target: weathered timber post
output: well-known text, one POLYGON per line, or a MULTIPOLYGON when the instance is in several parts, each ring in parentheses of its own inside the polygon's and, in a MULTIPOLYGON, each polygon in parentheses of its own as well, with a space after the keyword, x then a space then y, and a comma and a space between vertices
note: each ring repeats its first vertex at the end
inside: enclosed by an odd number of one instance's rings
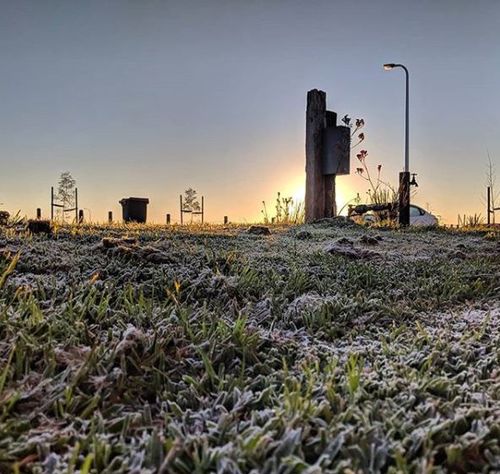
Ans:
POLYGON ((108 211, 108 224, 112 224, 113 220, 113 215, 112 211, 108 211))
POLYGON ((224 225, 227 225, 228 223, 228 216, 224 216, 224 225))
POLYGON ((337 113, 326 110, 326 93, 315 89, 308 92, 307 97, 306 122, 306 183, 305 206, 305 222, 312 222, 319 219, 332 217, 336 216, 336 203, 335 180, 338 175, 345 175, 350 173, 350 142, 351 132, 350 127, 337 125, 337 113))
POLYGON ((490 225, 491 223, 491 212, 492 214, 491 207, 491 189, 488 185, 487 190, 487 224, 490 225))
POLYGON ((53 221, 54 219, 54 189, 55 188, 51 187, 51 219, 49 220, 53 221))
POLYGON ((78 224, 82 224, 84 220, 84 212, 81 208, 78 212, 78 224))
POLYGON ((313 89, 307 93, 306 126, 306 140, 305 144, 306 158, 306 182, 305 205, 305 218, 306 222, 311 222, 324 217, 325 200, 324 199, 324 179, 322 171, 322 164, 323 130, 325 126, 326 108, 326 93, 317 89, 313 89))
POLYGON ((183 202, 182 195, 180 195, 180 222, 182 226, 183 224, 183 202))
POLYGON ((41 208, 37 208, 36 213, 36 219, 39 220, 41 219, 41 208))
POLYGON ((171 221, 171 216, 168 212, 166 215, 166 224, 169 225, 170 225, 171 221))
MULTIPOLYGON (((75 188, 75 218, 77 223, 79 221, 79 217, 78 200, 78 188, 75 188)), ((83 214, 82 215, 83 217, 83 214)))
MULTIPOLYGON (((331 174, 326 174, 323 176, 324 182, 324 192, 325 198, 324 217, 332 217, 336 216, 336 173, 331 174)), ((325 124, 327 128, 332 127, 336 127, 337 116, 336 112, 326 111, 325 120, 325 124)), ((325 155, 327 144, 325 135, 323 141, 322 158, 325 155)))

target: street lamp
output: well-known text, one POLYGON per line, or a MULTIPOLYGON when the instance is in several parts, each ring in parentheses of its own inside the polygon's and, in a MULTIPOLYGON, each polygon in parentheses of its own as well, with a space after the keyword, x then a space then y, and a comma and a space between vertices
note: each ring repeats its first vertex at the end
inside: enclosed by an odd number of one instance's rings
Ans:
POLYGON ((409 73, 407 68, 403 64, 388 63, 384 65, 384 70, 391 70, 395 68, 401 68, 405 71, 406 83, 406 96, 405 119, 405 156, 404 171, 400 173, 399 204, 399 222, 401 226, 407 226, 410 222, 410 217, 409 213, 410 209, 410 182, 409 159, 409 73))

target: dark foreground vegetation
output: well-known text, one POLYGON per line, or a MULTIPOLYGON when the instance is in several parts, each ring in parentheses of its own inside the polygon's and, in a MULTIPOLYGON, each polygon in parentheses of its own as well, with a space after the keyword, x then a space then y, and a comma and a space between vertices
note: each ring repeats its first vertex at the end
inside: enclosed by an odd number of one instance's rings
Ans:
POLYGON ((390 472, 394 473, 489 472, 500 471, 500 243, 497 235, 478 232, 370 230, 341 222, 272 230, 272 236, 248 234, 242 227, 188 229, 151 227, 64 227, 49 236, 31 236, 13 229, 0 230, 0 472, 81 473, 153 472, 174 473, 293 473, 390 472))

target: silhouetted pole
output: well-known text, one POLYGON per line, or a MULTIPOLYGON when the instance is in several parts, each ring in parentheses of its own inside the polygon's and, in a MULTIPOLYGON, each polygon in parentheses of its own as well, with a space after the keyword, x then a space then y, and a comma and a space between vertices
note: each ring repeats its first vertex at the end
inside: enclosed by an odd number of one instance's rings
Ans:
POLYGON ((487 224, 490 225, 491 223, 491 212, 492 214, 491 207, 491 189, 488 185, 487 190, 487 224))
POLYGON ((78 221, 76 221, 80 224, 82 224, 84 220, 84 213, 83 209, 78 211, 78 221))
POLYGON ((228 223, 228 216, 224 216, 224 225, 227 225, 228 223))
MULTIPOLYGON (((324 212, 323 216, 327 218, 334 217, 336 214, 336 177, 335 173, 330 175, 323 175, 324 184, 324 193, 325 199, 324 208, 324 212)), ((335 127, 337 120, 337 113, 330 111, 326 111, 325 116, 326 127, 335 127)))
POLYGON ((51 221, 55 220, 54 219, 54 189, 55 188, 51 187, 51 221))
POLYGON ((204 196, 202 196, 201 211, 201 222, 203 225, 204 221, 204 196))
POLYGON ((113 220, 113 215, 112 211, 109 211, 108 214, 108 224, 112 224, 113 220))
POLYGON ((399 222, 400 226, 408 226, 410 222, 410 172, 400 172, 399 177, 399 200, 398 204, 399 210, 399 222))
POLYGON ((306 160, 306 182, 305 205, 305 218, 306 222, 311 222, 324 217, 325 203, 325 180, 322 168, 322 153, 323 131, 325 127, 326 107, 326 93, 313 88, 307 94, 306 125, 306 138, 305 142, 306 160))
POLYGON ((79 189, 75 188, 75 214, 76 222, 80 221, 79 220, 78 200, 78 190, 79 189))
POLYGON ((180 195, 180 220, 181 226, 183 223, 183 204, 182 195, 180 195))
POLYGON ((169 225, 170 225, 171 221, 171 216, 168 212, 166 215, 166 224, 169 225))
POLYGON ((404 171, 400 175, 399 179, 400 183, 399 190, 399 224, 402 226, 408 226, 410 223, 410 181, 409 158, 409 73, 407 68, 401 64, 388 63, 383 65, 385 70, 391 70, 395 68, 402 68, 405 73, 406 94, 405 101, 405 154, 404 171))
POLYGON ((36 213, 36 219, 39 220, 41 219, 41 208, 37 208, 36 213))

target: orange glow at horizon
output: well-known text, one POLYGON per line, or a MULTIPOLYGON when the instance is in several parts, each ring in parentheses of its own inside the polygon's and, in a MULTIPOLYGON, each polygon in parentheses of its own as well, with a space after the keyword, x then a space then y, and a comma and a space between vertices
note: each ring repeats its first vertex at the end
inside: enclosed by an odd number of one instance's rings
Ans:
MULTIPOLYGON (((294 204, 304 204, 305 198, 305 174, 298 177, 291 181, 282 194, 282 197, 292 197, 294 204)), ((342 179, 336 179, 336 196, 337 210, 343 214, 346 214, 346 204, 352 197, 351 195, 356 194, 346 185, 348 184, 342 182, 342 179)))

